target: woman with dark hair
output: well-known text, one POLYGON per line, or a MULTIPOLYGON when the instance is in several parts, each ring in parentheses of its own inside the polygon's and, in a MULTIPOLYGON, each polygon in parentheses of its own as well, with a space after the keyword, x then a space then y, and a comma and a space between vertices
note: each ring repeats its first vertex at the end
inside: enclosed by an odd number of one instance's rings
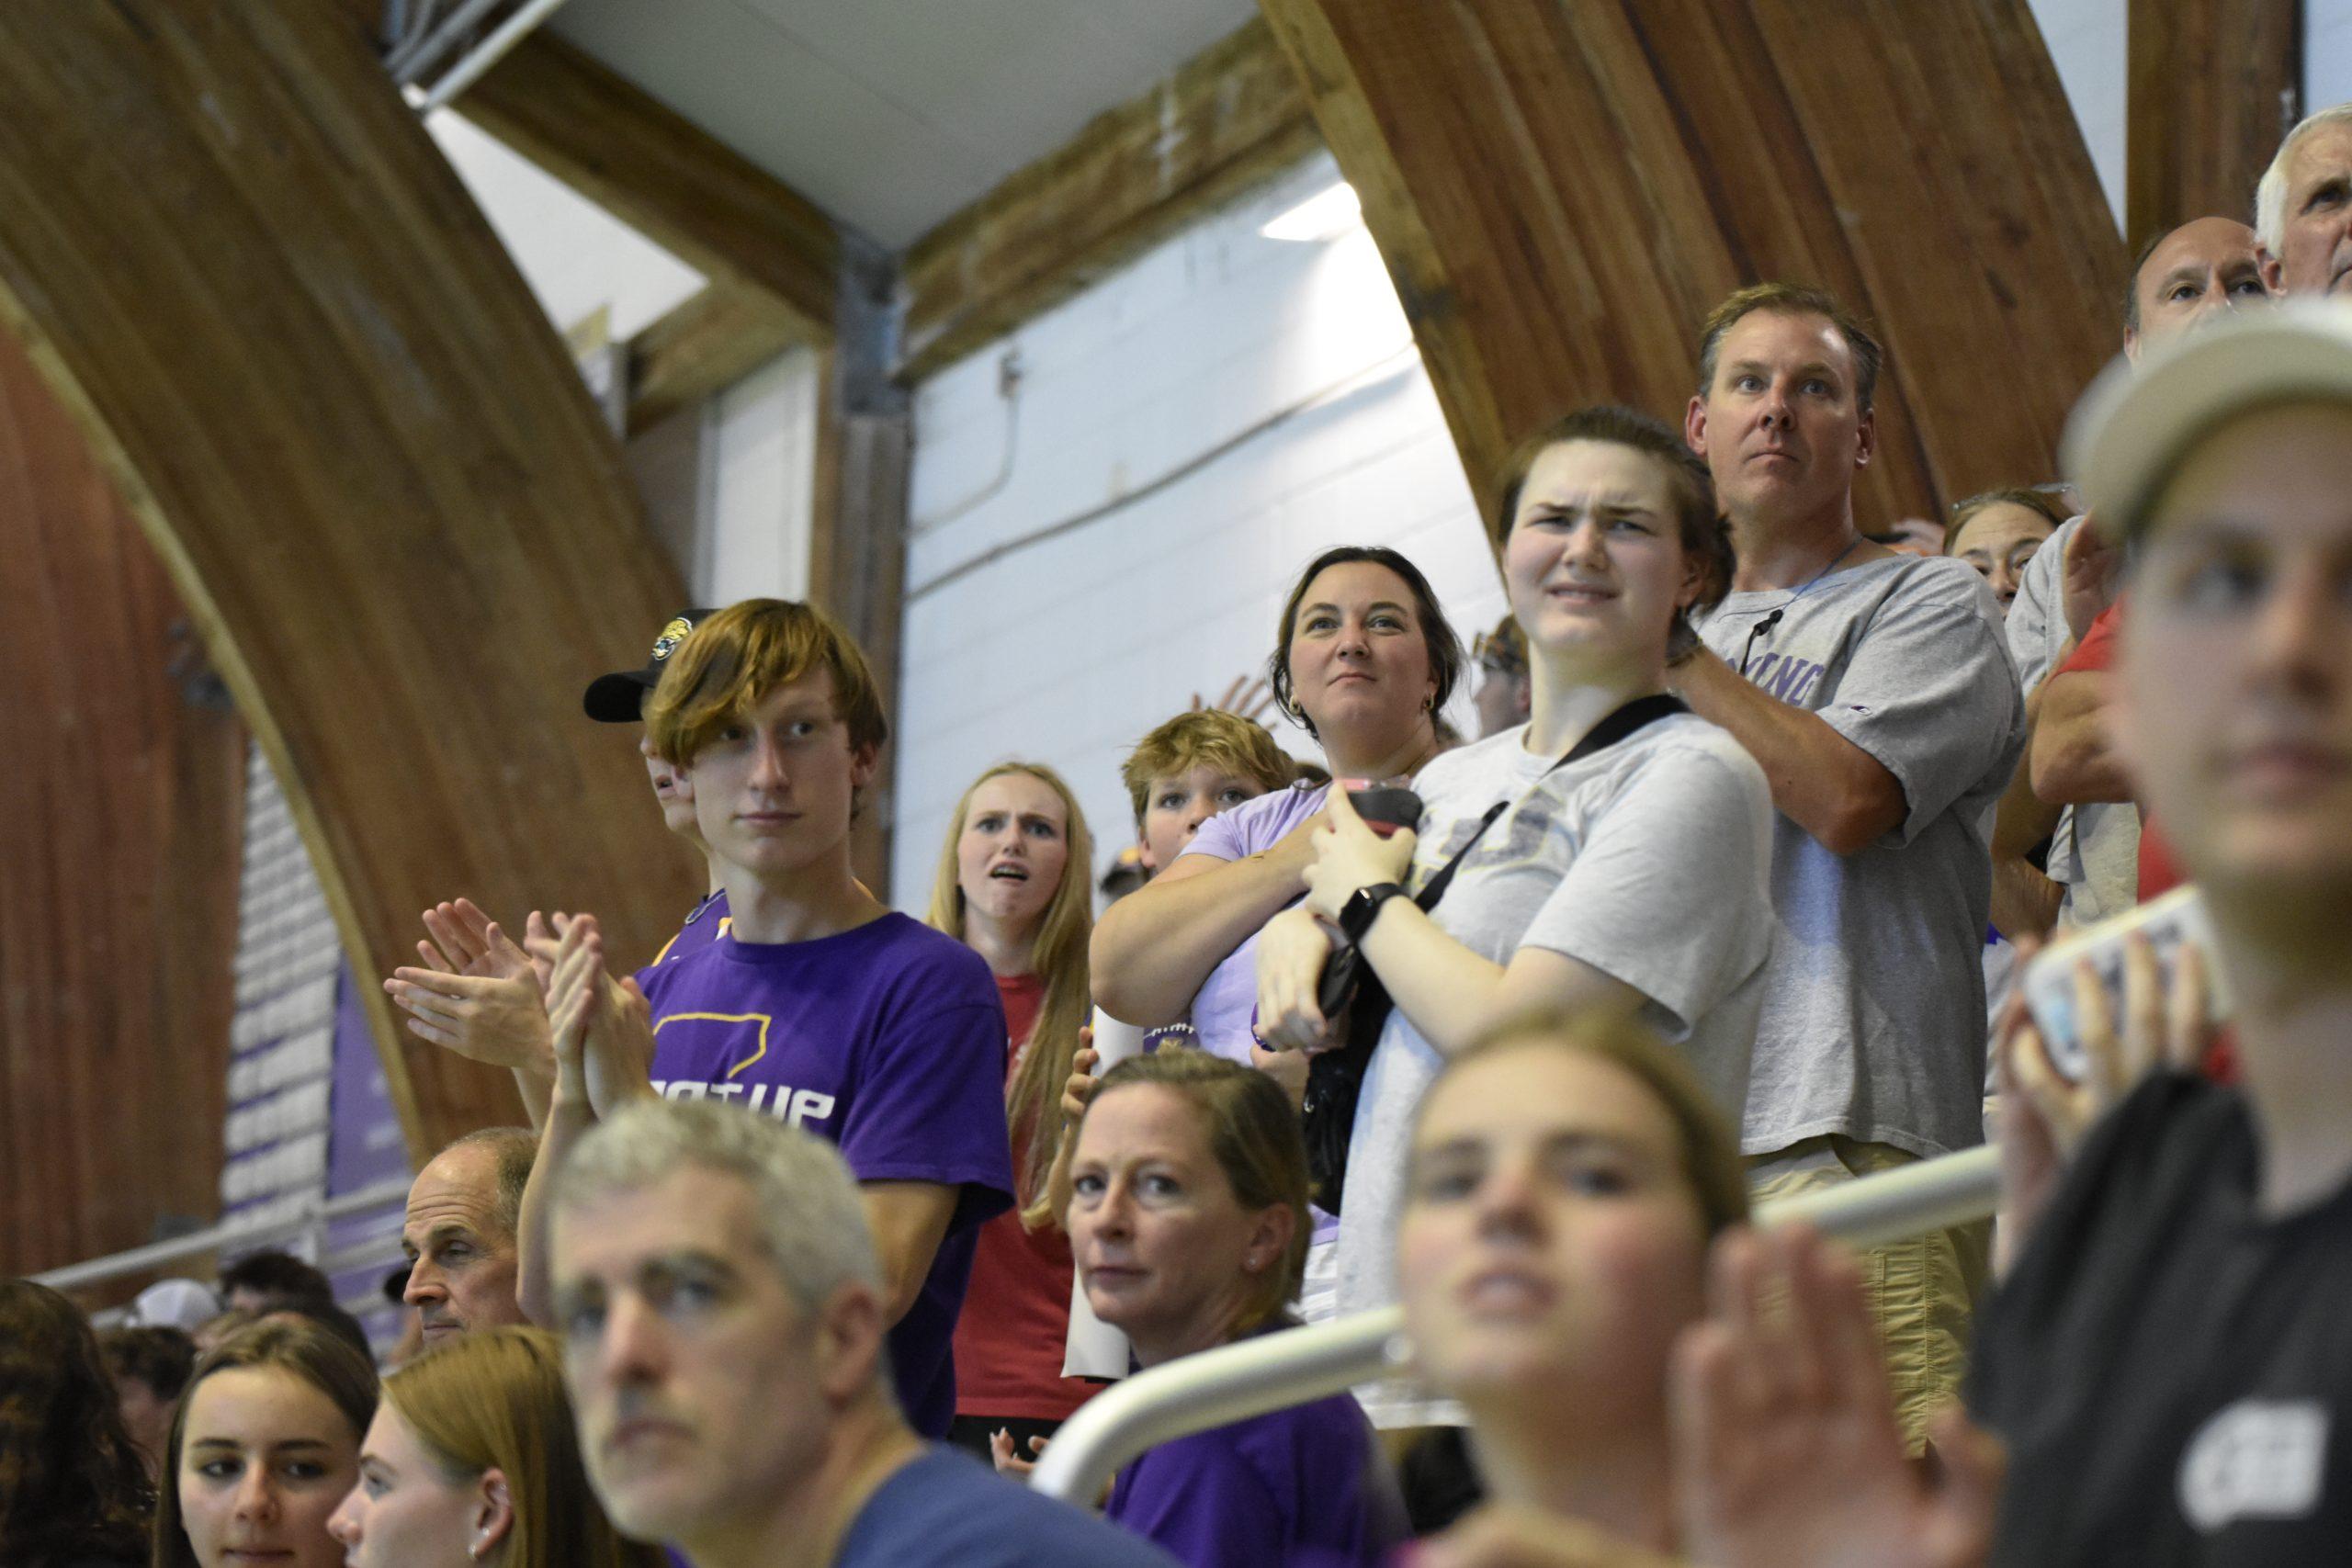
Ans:
POLYGON ((147 1470, 120 1419, 112 1385, 95 1336, 82 1314, 62 1295, 28 1280, 0 1282, 0 1562, 11 1568, 110 1568, 142 1562, 152 1496, 147 1470))
MULTIPOLYGON (((1256 1035, 1256 943, 1267 921, 1303 896, 1315 825, 1321 821, 1334 787, 1329 780, 1271 792, 1212 817, 1152 883, 1104 913, 1091 948, 1097 1002, 1113 1017, 1150 1029, 1189 1020, 1201 1048, 1217 1056, 1272 1068, 1298 1096, 1308 1078, 1263 1049, 1256 1035)), ((1393 548, 1352 546, 1328 550, 1310 561, 1291 588, 1279 621, 1267 679, 1277 705, 1320 742, 1338 780, 1410 778, 1443 749, 1436 721, 1465 667, 1464 649, 1419 569, 1393 548)), ((1310 1094, 1314 1124, 1344 1123, 1362 1053, 1324 1068, 1310 1094)), ((1309 1322, 1329 1316, 1334 1225, 1320 1211, 1301 1311, 1309 1322)), ((1327 1156, 1317 1182, 1329 1197, 1333 1173, 1327 1156)))
MULTIPOLYGON (((1740 1111, 1773 920, 1769 887, 1773 809, 1763 773, 1734 738, 1666 695, 1666 670, 1698 647, 1690 614, 1720 599, 1732 581, 1730 544, 1706 470, 1670 430, 1632 411, 1598 407, 1560 421, 1521 445, 1509 463, 1494 531, 1511 608, 1528 640, 1532 683, 1530 721, 1440 758, 1420 775, 1420 828, 1383 839, 1339 795, 1315 836, 1305 903, 1270 922, 1259 947, 1259 1027, 1271 1043, 1316 1051, 1329 1043, 1318 983, 1334 953, 1347 946, 1389 998, 1350 1128, 1337 1267, 1340 1308, 1351 1312, 1396 1300, 1393 1238, 1414 1108, 1443 1061, 1501 1018, 1535 1007, 1577 1008, 1604 1018, 1641 1018, 1679 1045, 1727 1115, 1740 1111)), ((1365 1398, 1375 1424, 1394 1429, 1450 1422, 1451 1413, 1399 1387, 1365 1398)))
MULTIPOLYGON (((1309 1227, 1306 1151, 1287 1097, 1266 1075, 1192 1049, 1169 1047, 1121 1063, 1104 1077, 1076 1130, 1066 1216, 1081 1280, 1096 1315, 1128 1335, 1137 1364, 1148 1368, 1284 1325, 1304 1269, 1309 1227)), ((1397 1508, 1370 1428, 1352 1398, 1343 1393, 1162 1443, 1125 1467, 1114 1485, 1105 1517, 1159 1544, 1190 1568, 1236 1568, 1310 1563, 1324 1568, 1379 1562, 1399 1531, 1397 1508)))
POLYGON ((233 1568, 265 1560, 290 1568, 341 1568, 345 1552, 325 1526, 357 1478, 359 1443, 375 1413, 379 1390, 374 1368, 344 1337, 313 1319, 280 1314, 240 1330, 201 1359, 184 1392, 167 1450, 155 1516, 152 1568, 233 1568))
MULTIPOLYGON (((1237 1061, 1251 1060, 1255 936, 1268 919, 1300 897, 1312 852, 1310 831, 1329 795, 1329 784, 1272 791, 1211 818, 1176 861, 1142 889, 1106 911, 1096 930, 1092 952, 1097 1000, 1112 1016, 1148 1029, 1190 1020, 1202 1049, 1237 1061)), ((1383 547, 1341 547, 1317 556, 1295 582, 1279 620, 1267 678, 1276 704, 1322 744, 1335 778, 1409 778, 1441 750, 1434 719, 1455 688, 1465 660, 1461 645, 1421 571, 1401 554, 1383 547)))

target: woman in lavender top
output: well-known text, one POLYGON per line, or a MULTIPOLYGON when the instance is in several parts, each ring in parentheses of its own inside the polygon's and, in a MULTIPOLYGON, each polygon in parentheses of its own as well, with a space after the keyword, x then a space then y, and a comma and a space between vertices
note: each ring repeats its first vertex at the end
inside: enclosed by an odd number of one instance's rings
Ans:
MULTIPOLYGON (((1113 1016, 1149 1030, 1189 1018, 1203 1049, 1235 1061, 1252 1061, 1251 1015, 1256 999, 1254 941, 1269 919, 1300 899, 1329 785, 1304 785, 1273 791, 1213 816, 1155 880, 1107 910, 1095 928, 1091 957, 1097 1003, 1113 1016)), ((1413 775, 1440 750, 1434 719, 1452 694, 1465 662, 1461 644, 1421 572, 1401 554, 1383 547, 1346 547, 1327 551, 1310 562, 1287 596, 1268 677, 1277 705, 1321 745, 1336 779, 1381 779, 1413 775)))
MULTIPOLYGON (((1306 1150, 1288 1099, 1266 1075, 1194 1050, 1170 1048, 1124 1062, 1103 1077, 1077 1129, 1066 1217, 1080 1279, 1096 1315, 1127 1334, 1138 1364, 1147 1368, 1283 1325, 1303 1273, 1307 1235, 1306 1150)), ((1400 1533, 1393 1491, 1370 1427, 1350 1395, 1338 1394, 1164 1443, 1130 1463, 1114 1482, 1106 1517, 1155 1542, 1192 1568, 1375 1564, 1400 1533)))

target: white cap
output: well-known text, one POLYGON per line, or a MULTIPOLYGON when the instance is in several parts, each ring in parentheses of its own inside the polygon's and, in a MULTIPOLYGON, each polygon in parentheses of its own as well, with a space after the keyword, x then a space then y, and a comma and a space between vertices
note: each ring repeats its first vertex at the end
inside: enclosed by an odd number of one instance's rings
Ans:
POLYGON ((2328 300, 2291 299, 2272 307, 2253 309, 2161 344, 2135 367, 2119 358, 2098 378, 2074 410, 2064 442, 2064 469, 2080 484, 2092 511, 2110 530, 2133 527, 2192 444, 2219 424, 2244 412, 2269 404, 2307 400, 2352 402, 2352 306, 2328 300))
POLYGON ((153 1284, 138 1294, 124 1322, 137 1326, 174 1326, 191 1331, 221 1313, 221 1303, 209 1288, 195 1280, 175 1277, 153 1284))

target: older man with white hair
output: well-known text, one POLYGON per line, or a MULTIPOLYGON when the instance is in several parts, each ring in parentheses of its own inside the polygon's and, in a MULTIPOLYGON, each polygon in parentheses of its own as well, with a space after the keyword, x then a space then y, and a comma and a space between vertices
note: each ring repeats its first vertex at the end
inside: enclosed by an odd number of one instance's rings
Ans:
POLYGON ((1170 1568, 1170 1560, 1146 1541, 1031 1493, 954 1450, 928 1446, 909 1427, 889 1385, 884 1280, 855 1183, 837 1152, 812 1135, 719 1102, 642 1100, 587 1133, 563 1166, 554 1198, 553 1285, 584 1461, 607 1512, 628 1535, 673 1544, 704 1568, 1170 1568))
POLYGON ((2289 132, 2258 183, 2256 197, 2256 234, 2263 254, 2264 280, 2272 292, 2291 295, 2352 292, 2352 102, 2313 112, 2289 132))

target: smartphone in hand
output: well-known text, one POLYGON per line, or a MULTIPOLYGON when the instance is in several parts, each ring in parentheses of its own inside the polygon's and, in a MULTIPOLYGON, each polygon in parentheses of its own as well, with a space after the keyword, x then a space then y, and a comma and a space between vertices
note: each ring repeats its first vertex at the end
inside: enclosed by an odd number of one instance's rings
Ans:
POLYGON ((2054 942, 2032 957, 2020 979, 2025 998, 2054 1066, 2071 1081, 2083 1082, 2089 1067, 2075 1006, 2075 977, 2078 964, 2088 961, 2106 993, 2109 1017, 2120 1030, 2124 1014, 2125 943, 2134 932, 2144 935, 2153 948, 2165 993, 2175 982, 2179 952, 2186 943, 2196 942, 2205 954, 2210 1022, 2222 1022, 2228 1011, 2216 965, 2211 920, 2198 890, 2193 886, 2178 888, 2120 915, 2054 942))
POLYGON ((1419 796, 1401 782, 1388 781, 1376 782, 1350 780, 1344 782, 1351 806, 1374 831, 1385 839, 1398 829, 1416 829, 1424 807, 1419 796))

